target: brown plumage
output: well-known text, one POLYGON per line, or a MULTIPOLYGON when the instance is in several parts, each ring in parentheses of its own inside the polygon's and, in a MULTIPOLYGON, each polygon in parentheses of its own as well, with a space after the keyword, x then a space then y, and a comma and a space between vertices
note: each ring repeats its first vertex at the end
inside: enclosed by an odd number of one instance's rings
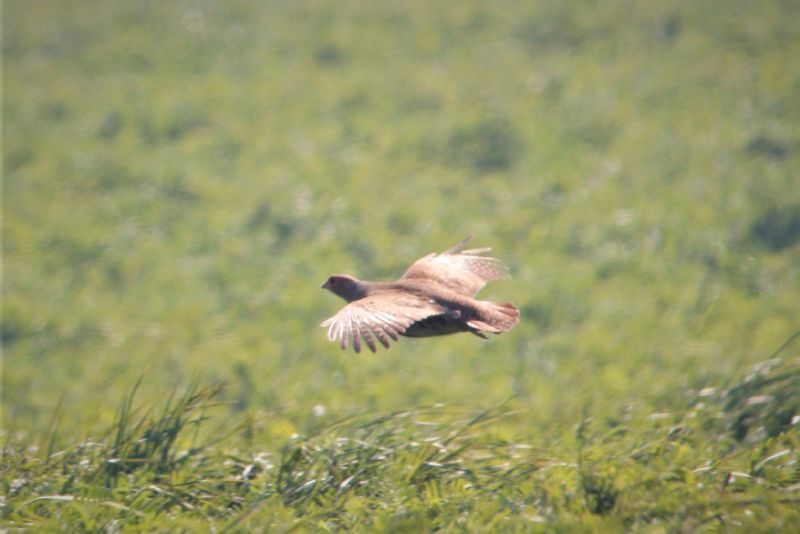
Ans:
POLYGON ((363 340, 372 352, 376 351, 376 340, 388 349, 390 338, 396 341, 400 336, 413 337, 424 337, 467 332, 486 338, 486 333, 500 334, 513 328, 519 319, 519 310, 512 304, 478 300, 473 297, 489 281, 507 277, 507 269, 495 258, 482 256, 489 248, 461 250, 473 238, 470 236, 463 241, 440 254, 432 253, 416 261, 399 280, 391 282, 374 282, 362 281, 347 275, 333 275, 321 286, 349 302, 338 313, 320 325, 327 328, 330 341, 338 341, 343 350, 351 343, 355 352, 360 352, 363 340))

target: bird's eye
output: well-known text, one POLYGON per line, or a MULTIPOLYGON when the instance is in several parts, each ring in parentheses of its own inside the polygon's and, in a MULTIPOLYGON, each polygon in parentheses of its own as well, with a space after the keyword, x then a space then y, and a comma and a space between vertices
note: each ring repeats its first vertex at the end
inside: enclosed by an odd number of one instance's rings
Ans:
POLYGON ((334 285, 335 283, 335 279, 332 277, 331 276, 328 280, 328 282, 330 285, 334 285))

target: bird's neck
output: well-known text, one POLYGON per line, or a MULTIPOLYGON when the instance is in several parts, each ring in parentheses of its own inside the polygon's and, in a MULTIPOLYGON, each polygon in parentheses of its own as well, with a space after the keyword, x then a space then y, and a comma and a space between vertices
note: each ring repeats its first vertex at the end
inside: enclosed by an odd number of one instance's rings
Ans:
POLYGON ((356 280, 338 295, 348 302, 352 302, 389 289, 391 288, 391 282, 375 282, 356 280))

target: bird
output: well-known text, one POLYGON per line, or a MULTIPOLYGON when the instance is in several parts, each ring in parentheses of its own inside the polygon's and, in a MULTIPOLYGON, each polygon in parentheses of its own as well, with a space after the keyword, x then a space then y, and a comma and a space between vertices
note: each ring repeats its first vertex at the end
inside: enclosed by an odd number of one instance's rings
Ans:
POLYGON ((320 325, 327 329, 328 340, 337 342, 343 351, 350 345, 357 354, 361 351, 363 341, 372 352, 376 352, 376 340, 388 350, 391 340, 398 341, 399 336, 417 338, 468 332, 485 339, 487 333, 498 334, 512 329, 519 322, 519 309, 509 301, 501 303, 475 299, 476 295, 487 282, 508 277, 508 270, 498 259, 484 255, 490 248, 463 249, 474 237, 470 235, 459 243, 441 253, 431 253, 415 261, 398 280, 385 282, 364 281, 345 274, 332 274, 321 286, 347 301, 347 305, 320 325))

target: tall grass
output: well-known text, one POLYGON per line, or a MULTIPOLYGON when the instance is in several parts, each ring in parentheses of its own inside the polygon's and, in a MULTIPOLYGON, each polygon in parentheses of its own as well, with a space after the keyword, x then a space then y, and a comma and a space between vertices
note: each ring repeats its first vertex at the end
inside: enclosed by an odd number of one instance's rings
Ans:
POLYGON ((799 435, 800 361, 776 357, 755 368, 753 372, 725 387, 693 392, 682 414, 647 414, 616 421, 597 422, 587 413, 575 423, 571 441, 547 446, 510 440, 499 431, 499 421, 512 422, 525 414, 513 408, 514 400, 477 413, 454 406, 436 405, 377 416, 364 415, 332 423, 307 436, 293 436, 277 451, 242 448, 246 422, 221 395, 222 388, 191 385, 180 392, 177 388, 157 407, 136 403, 137 384, 120 403, 114 423, 104 432, 77 445, 58 449, 55 425, 42 438, 48 449, 33 448, 8 440, 3 449, 3 520, 10 529, 90 531, 113 529, 215 528, 224 531, 278 527, 283 528, 409 530, 521 528, 541 524, 572 526, 591 524, 632 528, 656 523, 674 529, 714 526, 786 527, 797 518, 800 501, 799 435))

